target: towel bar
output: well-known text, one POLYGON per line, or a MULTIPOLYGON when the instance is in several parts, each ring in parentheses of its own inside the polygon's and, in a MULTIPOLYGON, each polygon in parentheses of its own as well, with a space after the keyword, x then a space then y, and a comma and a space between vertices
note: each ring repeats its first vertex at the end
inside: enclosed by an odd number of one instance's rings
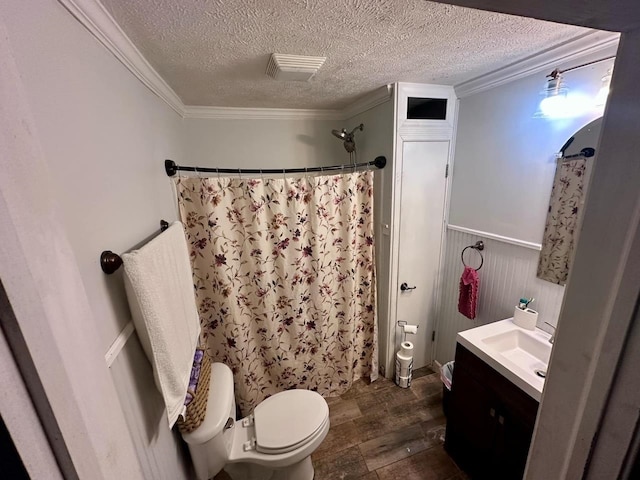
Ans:
MULTIPOLYGON (((121 266, 123 262, 121 257, 117 254, 109 250, 106 250, 101 253, 100 258, 100 264, 101 268, 105 274, 113 274, 121 266)), ((169 227, 169 223, 164 220, 160 220, 160 229, 162 233, 169 227)))

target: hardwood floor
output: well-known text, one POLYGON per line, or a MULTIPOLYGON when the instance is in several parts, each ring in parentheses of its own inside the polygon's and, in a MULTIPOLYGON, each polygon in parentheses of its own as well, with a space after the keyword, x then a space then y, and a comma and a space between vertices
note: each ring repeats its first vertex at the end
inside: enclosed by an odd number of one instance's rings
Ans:
MULTIPOLYGON (((468 478, 447 455, 443 448, 445 429, 445 420, 442 408, 442 384, 437 374, 427 367, 415 371, 410 389, 401 389, 388 379, 380 378, 373 383, 363 380, 356 381, 351 389, 340 397, 326 399, 329 405, 331 426, 326 438, 312 456, 315 472, 315 480, 349 480, 353 479, 370 480, 463 480, 468 478)), ((222 471, 213 480, 228 480, 228 476, 222 471)))

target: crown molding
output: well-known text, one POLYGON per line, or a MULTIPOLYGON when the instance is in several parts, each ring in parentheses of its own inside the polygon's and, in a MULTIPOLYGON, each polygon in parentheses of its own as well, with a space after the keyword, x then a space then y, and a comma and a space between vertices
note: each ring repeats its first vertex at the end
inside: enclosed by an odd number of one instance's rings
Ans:
POLYGON ((365 95, 358 100, 344 108, 341 112, 344 120, 350 119, 390 100, 393 95, 393 84, 389 84, 379 88, 365 95))
POLYGON ((346 120, 377 106, 391 99, 393 90, 393 85, 387 85, 373 91, 341 110, 335 109, 297 109, 263 108, 219 107, 197 106, 185 106, 183 116, 187 118, 210 119, 250 119, 273 120, 297 120, 304 119, 327 120, 346 120))
POLYGON ((601 31, 591 31, 579 37, 531 56, 507 66, 459 84, 454 87, 458 97, 461 98, 493 88, 519 79, 530 75, 542 72, 548 72, 561 65, 578 60, 588 55, 596 54, 606 50, 616 50, 620 34, 601 31))
POLYGON ((120 27, 109 13, 98 0, 58 0, 75 18, 111 52, 114 56, 155 94, 169 105, 175 111, 182 116, 185 108, 180 98, 149 63, 120 27))
POLYGON ((183 114, 184 118, 213 119, 243 119, 266 120, 300 120, 304 119, 327 120, 340 120, 344 118, 342 111, 338 110, 322 109, 293 109, 271 108, 253 108, 231 107, 188 106, 187 106, 185 106, 183 114))
POLYGON ((383 103, 391 98, 393 86, 389 85, 375 90, 342 110, 333 109, 300 109, 185 106, 181 99, 150 64, 120 27, 115 20, 98 0, 57 0, 134 75, 155 94, 164 101, 183 118, 226 119, 265 119, 296 120, 305 119, 328 120, 345 120, 383 103))
MULTIPOLYGON (((315 109, 245 108, 193 106, 185 106, 181 99, 150 64, 98 0, 57 0, 127 68, 145 85, 183 118, 234 119, 304 119, 347 120, 387 101, 392 97, 393 87, 389 85, 378 88, 341 110, 315 109)), ((578 38, 489 73, 454 86, 457 96, 461 98, 510 82, 529 75, 552 69, 558 66, 607 49, 614 50, 619 40, 619 34, 601 31, 591 31, 578 38)))

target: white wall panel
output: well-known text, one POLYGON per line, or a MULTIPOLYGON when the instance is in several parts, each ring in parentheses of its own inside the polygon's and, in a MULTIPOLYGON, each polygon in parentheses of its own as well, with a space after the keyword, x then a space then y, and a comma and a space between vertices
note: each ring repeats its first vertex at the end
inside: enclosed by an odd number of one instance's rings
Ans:
POLYGON ((190 459, 187 448, 176 429, 169 429, 163 400, 154 383, 151 366, 144 353, 136 334, 133 333, 114 361, 110 369, 135 449, 145 478, 157 480, 177 480, 193 478, 190 459))
MULTIPOLYGON (((539 312, 538 326, 548 331, 552 331, 544 322, 556 325, 563 299, 564 287, 541 280, 536 277, 536 272, 539 254, 537 250, 448 229, 446 233, 442 296, 437 331, 435 360, 441 363, 454 359, 457 332, 511 317, 515 306, 521 297, 534 297, 536 301, 530 306, 539 312), (481 239, 485 245, 483 266, 479 273, 480 281, 477 319, 471 320, 458 313, 457 308, 460 276, 464 268, 461 262, 460 255, 463 248, 481 239)), ((470 249, 465 253, 465 260, 472 266, 479 266, 479 258, 475 252, 470 249)))

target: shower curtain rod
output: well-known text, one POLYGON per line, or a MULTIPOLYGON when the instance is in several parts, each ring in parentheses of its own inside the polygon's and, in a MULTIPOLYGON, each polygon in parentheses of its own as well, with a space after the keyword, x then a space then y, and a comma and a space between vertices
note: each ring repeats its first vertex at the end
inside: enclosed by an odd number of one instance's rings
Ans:
POLYGON ((370 166, 374 166, 380 169, 384 168, 386 164, 386 156, 378 156, 372 161, 355 164, 320 167, 279 169, 240 169, 218 168, 211 168, 183 166, 177 165, 173 160, 165 159, 165 170, 168 176, 173 176, 179 171, 184 171, 208 173, 254 174, 274 174, 319 172, 340 170, 355 169, 370 166))

